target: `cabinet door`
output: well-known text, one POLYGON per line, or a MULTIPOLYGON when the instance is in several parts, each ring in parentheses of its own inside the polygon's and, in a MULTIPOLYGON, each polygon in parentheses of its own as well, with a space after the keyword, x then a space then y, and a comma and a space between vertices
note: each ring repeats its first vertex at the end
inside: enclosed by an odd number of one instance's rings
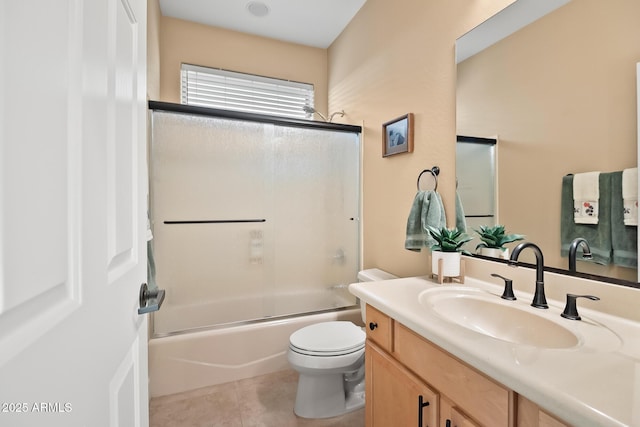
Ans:
POLYGON ((453 406, 449 401, 444 398, 441 398, 440 403, 440 427, 480 427, 480 425, 476 423, 459 410, 458 408, 453 406))
POLYGON ((541 410, 540 409, 539 416, 539 427, 568 427, 568 425, 561 422, 555 418, 541 410))
POLYGON ((522 396, 518 396, 517 405, 517 427, 569 427, 569 425, 562 422, 542 410, 538 405, 522 396))
POLYGON ((368 340, 365 353, 366 361, 366 427, 386 427, 393 426, 414 427, 437 427, 438 404, 438 395, 421 381, 383 351, 368 340))
POLYGON ((488 427, 510 427, 509 410, 512 393, 510 390, 457 359, 436 345, 426 340, 411 330, 395 321, 393 334, 394 342, 394 357, 401 363, 437 390, 441 396, 447 396, 468 414, 472 415, 479 424, 488 427))

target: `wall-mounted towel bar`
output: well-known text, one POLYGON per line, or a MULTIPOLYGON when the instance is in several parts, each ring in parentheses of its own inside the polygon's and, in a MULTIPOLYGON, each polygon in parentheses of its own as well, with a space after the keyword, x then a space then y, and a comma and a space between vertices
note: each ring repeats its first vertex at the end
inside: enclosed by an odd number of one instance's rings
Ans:
POLYGON ((421 172, 418 177, 417 182, 417 190, 421 192, 420 181, 424 173, 428 173, 427 172, 431 174, 434 180, 434 186, 433 191, 437 191, 438 180, 438 176, 440 172, 440 168, 438 166, 434 166, 430 169, 426 169, 421 172))
POLYGON ((171 221, 164 221, 164 224, 170 225, 181 224, 211 224, 234 223, 257 223, 266 222, 266 219, 237 219, 233 220, 193 220, 171 221))

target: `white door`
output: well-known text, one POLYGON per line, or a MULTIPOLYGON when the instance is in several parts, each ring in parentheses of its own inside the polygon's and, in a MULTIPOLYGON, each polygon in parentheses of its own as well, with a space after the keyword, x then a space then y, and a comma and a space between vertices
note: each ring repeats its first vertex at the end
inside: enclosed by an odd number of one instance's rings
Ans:
POLYGON ((145 162, 146 114, 146 0, 1 0, 0 9, 0 426, 147 426, 147 318, 137 314, 139 288, 146 275, 146 169, 145 162))

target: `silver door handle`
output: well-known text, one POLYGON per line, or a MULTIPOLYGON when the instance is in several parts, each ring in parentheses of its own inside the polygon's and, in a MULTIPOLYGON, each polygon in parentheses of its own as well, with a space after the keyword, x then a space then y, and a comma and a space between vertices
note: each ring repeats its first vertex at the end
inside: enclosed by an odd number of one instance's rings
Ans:
POLYGON ((164 300, 165 296, 165 290, 155 289, 149 291, 147 283, 142 283, 140 288, 139 299, 139 303, 140 307, 138 310, 138 314, 143 314, 148 313, 159 310, 164 300))

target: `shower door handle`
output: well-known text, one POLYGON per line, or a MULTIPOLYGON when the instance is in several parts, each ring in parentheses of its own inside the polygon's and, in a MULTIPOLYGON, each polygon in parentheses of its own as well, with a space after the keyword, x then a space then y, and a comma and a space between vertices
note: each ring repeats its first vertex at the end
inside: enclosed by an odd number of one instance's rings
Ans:
POLYGON ((154 290, 149 290, 147 283, 142 283, 140 288, 139 297, 139 303, 140 307, 138 310, 138 314, 143 314, 148 313, 159 310, 164 300, 165 296, 165 290, 156 289, 154 290))

